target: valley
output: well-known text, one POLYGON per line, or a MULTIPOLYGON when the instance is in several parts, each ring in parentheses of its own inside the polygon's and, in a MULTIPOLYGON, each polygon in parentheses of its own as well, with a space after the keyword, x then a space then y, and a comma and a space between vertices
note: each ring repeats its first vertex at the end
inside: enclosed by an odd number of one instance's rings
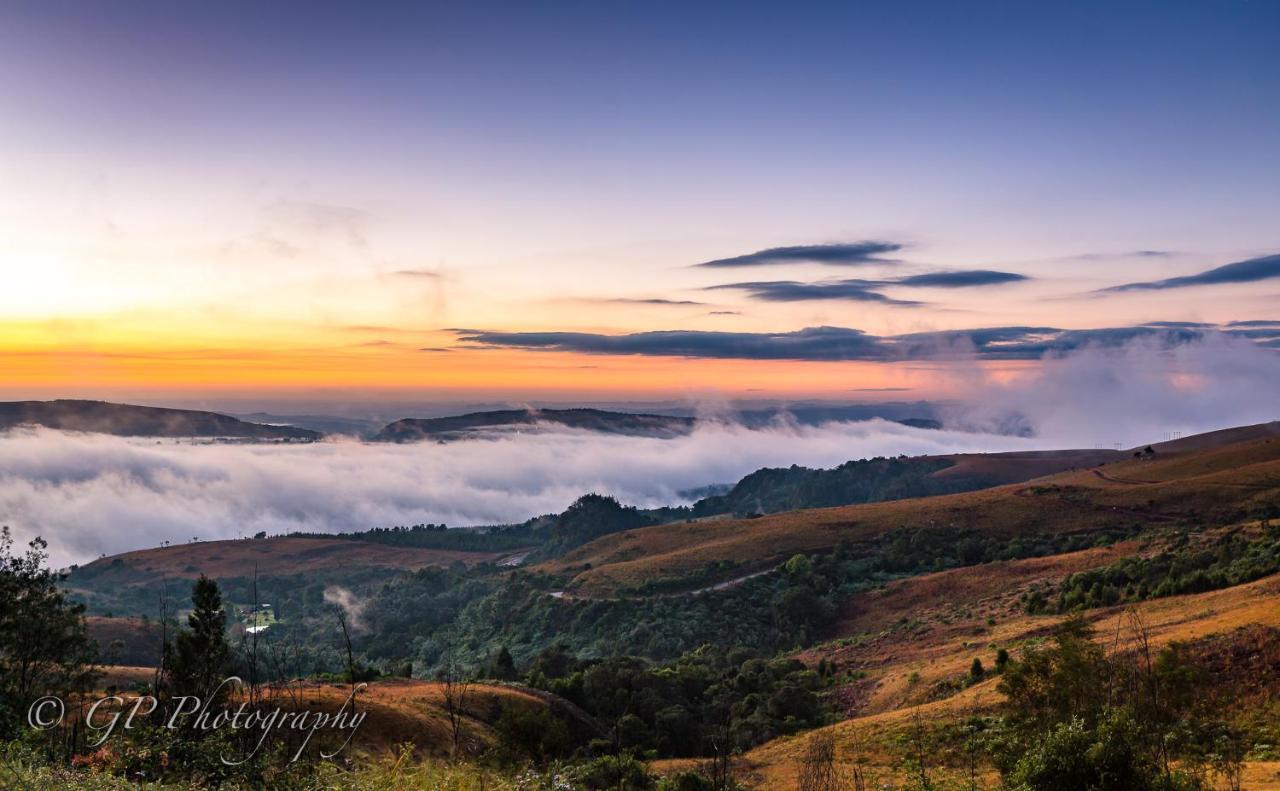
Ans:
MULTIPOLYGON (((295 672, 314 679, 342 668, 345 650, 332 633, 335 614, 356 624, 353 647, 371 680, 369 760, 394 753, 393 732, 430 754, 443 744, 432 680, 459 668, 528 702, 540 701, 585 730, 573 739, 632 739, 658 774, 685 772, 710 760, 673 749, 663 721, 637 701, 633 735, 624 737, 590 685, 601 672, 643 678, 705 663, 730 676, 761 660, 776 668, 771 693, 813 701, 784 719, 730 720, 733 776, 752 788, 794 788, 815 734, 830 733, 843 766, 886 781, 910 780, 903 750, 924 729, 936 745, 927 773, 938 779, 961 776, 966 760, 958 722, 999 719, 1003 667, 1048 640, 1067 619, 1082 618, 1109 652, 1133 644, 1135 627, 1152 651, 1174 646, 1214 668, 1209 686, 1261 745, 1272 743, 1280 682, 1270 671, 1280 660, 1280 539, 1271 520, 1280 516, 1280 432, 1273 422, 1124 451, 1071 451, 863 461, 833 470, 756 474, 690 508, 641 511, 600 496, 584 497, 567 511, 515 525, 460 531, 429 525, 338 536, 288 536, 176 545, 105 558, 71 571, 65 590, 91 607, 91 632, 129 666, 155 656, 156 597, 178 598, 197 574, 213 576, 230 602, 271 601, 275 617, 260 638, 275 646, 305 646, 307 659, 295 672), (741 518, 729 513, 694 516, 714 503, 742 502, 745 491, 759 504, 830 495, 808 484, 827 475, 848 495, 886 499, 836 507, 803 508, 741 518), (936 478, 968 490, 922 496, 936 478), (737 646, 735 656, 703 654, 709 646, 737 646)), ((489 702, 466 716, 477 753, 508 749, 494 730, 503 706, 489 702)), ((1248 788, 1280 788, 1280 757, 1259 746, 1247 762, 1248 788)), ((708 716, 696 695, 681 705, 694 717, 708 716)), ((232 640, 247 640, 246 622, 231 626, 232 640)))

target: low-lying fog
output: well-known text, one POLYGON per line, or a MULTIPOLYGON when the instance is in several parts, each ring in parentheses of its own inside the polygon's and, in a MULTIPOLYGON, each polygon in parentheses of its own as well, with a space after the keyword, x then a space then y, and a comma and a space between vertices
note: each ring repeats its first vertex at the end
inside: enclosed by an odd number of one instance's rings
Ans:
POLYGON ((732 482, 759 467, 797 465, 827 467, 861 457, 1068 447, 1129 446, 1164 439, 1169 432, 1190 433, 1275 419, 1280 360, 1274 352, 1220 338, 1165 350, 1139 344, 1112 351, 1090 351, 1046 361, 1036 374, 1011 383, 996 383, 971 370, 972 408, 949 415, 946 430, 917 429, 879 420, 806 427, 781 422, 760 431, 714 422, 676 439, 635 438, 564 430, 499 433, 468 441, 396 445, 337 440, 307 445, 207 445, 22 429, 0 437, 0 523, 11 525, 18 543, 40 534, 48 540, 54 564, 88 561, 96 556, 197 538, 204 540, 297 530, 333 532, 427 522, 461 525, 507 523, 562 509, 586 491, 608 493, 629 504, 652 506, 682 502, 679 492, 710 484, 732 482), (996 433, 1016 412, 1037 434, 1029 439, 996 433))

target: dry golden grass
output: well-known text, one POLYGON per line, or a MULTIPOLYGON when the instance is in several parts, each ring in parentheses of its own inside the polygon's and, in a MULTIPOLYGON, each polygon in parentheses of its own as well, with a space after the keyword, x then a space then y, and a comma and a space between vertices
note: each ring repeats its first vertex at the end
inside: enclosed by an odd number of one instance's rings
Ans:
MULTIPOLYGON (((377 757, 396 754, 402 744, 411 743, 418 757, 445 757, 451 752, 452 734, 446 711, 442 683, 407 679, 374 681, 356 694, 356 707, 367 715, 351 743, 350 756, 377 757)), ((547 693, 517 687, 487 684, 471 685, 465 699, 461 746, 467 755, 478 755, 495 742, 493 726, 501 715, 504 705, 538 707, 551 706, 560 714, 571 718, 584 716, 570 704, 547 693)), ((303 709, 333 713, 338 711, 351 694, 350 685, 306 681, 276 688, 266 688, 267 706, 292 710, 303 709)), ((148 685, 154 680, 155 668, 146 667, 107 666, 97 686, 104 692, 118 690, 131 700, 125 691, 148 685)))
MULTIPOLYGON (((452 739, 443 697, 443 685, 436 682, 401 679, 373 682, 357 696, 358 704, 368 715, 351 744, 357 752, 366 755, 393 754, 403 743, 412 743, 419 755, 445 756, 449 753, 452 739)), ((520 688, 490 685, 475 685, 469 691, 464 708, 463 749, 469 754, 478 754, 493 744, 495 739, 492 727, 499 717, 504 703, 525 706, 546 706, 545 696, 520 688)), ((317 710, 336 711, 350 693, 349 687, 342 685, 306 685, 302 694, 306 706, 317 710)))
POLYGON ((277 537, 264 539, 214 541, 135 551, 95 561, 86 570, 101 570, 93 585, 100 586, 117 581, 125 584, 161 578, 194 578, 200 574, 216 578, 248 577, 254 575, 255 567, 259 575, 283 575, 321 571, 326 569, 379 567, 400 570, 415 570, 429 566, 444 566, 459 561, 470 564, 495 560, 513 552, 484 553, 396 546, 374 542, 320 537, 277 537))
MULTIPOLYGON (((900 761, 893 746, 912 726, 913 716, 931 724, 956 721, 972 713, 991 711, 1000 701, 994 678, 940 698, 939 686, 963 676, 976 655, 990 668, 996 645, 1016 649, 1049 634, 1062 616, 1011 615, 989 626, 980 610, 963 619, 937 605, 932 614, 904 628, 895 624, 869 640, 846 645, 829 645, 803 653, 804 660, 836 659, 842 667, 862 666, 869 676, 848 686, 863 686, 856 716, 829 727, 847 759, 860 750, 879 778, 890 779, 900 761)), ((1227 643, 1234 632, 1245 627, 1280 627, 1280 574, 1248 584, 1214 592, 1147 601, 1136 606, 1155 646, 1212 638, 1227 643)), ((741 769, 757 788, 791 788, 809 738, 804 734, 771 741, 747 753, 741 769)), ((982 566, 968 577, 951 572, 920 578, 916 592, 892 588, 883 595, 890 615, 854 616, 842 621, 846 629, 883 624, 887 618, 910 607, 922 589, 958 608, 982 566)), ((1125 608, 1106 608, 1088 612, 1085 616, 1096 626, 1100 641, 1112 642, 1125 608)), ((1280 789, 1280 764, 1257 764, 1249 767, 1250 789, 1280 789)), ((1103 559, 1097 550, 1065 556, 1055 573, 1103 559)), ((1015 589, 1016 585, 992 596, 999 607, 1015 589)))
POLYGON ((1126 459, 1130 455, 1122 451, 1108 450, 1063 450, 1059 451, 1033 451, 986 454, 954 454, 943 457, 953 461, 953 465, 932 474, 936 478, 975 478, 986 482, 990 486, 1022 482, 1035 478, 1079 468, 1085 468, 1126 459))
POLYGON ((829 633, 833 640, 797 655, 808 664, 816 664, 821 657, 838 663, 839 668, 866 673, 867 677, 837 691, 835 701, 847 717, 889 710, 925 699, 931 686, 965 671, 974 656, 980 656, 989 668, 994 661, 993 650, 986 647, 995 640, 1003 622, 1022 618, 1020 595, 1032 585, 1057 581, 1069 574, 1102 566, 1143 550, 1138 541, 1130 542, 1043 558, 998 562, 912 577, 892 583, 884 589, 854 596, 844 603, 829 633), (921 684, 906 683, 912 672, 921 672, 921 684))
POLYGON ((156 671, 154 667, 119 665, 106 665, 99 668, 103 675, 98 681, 98 685, 103 691, 114 688, 124 690, 136 687, 149 685, 154 680, 156 671))

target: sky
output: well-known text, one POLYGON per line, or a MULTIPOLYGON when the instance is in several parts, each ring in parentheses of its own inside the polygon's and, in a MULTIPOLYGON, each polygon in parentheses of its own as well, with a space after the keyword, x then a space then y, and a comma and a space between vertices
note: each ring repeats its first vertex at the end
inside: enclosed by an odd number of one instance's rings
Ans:
POLYGON ((1036 375, 1046 357, 1149 340, 1165 350, 1209 336, 1272 351, 1280 347, 1280 8, 1271 2, 1033 3, 241 3, 55 2, 0 7, 0 398, 86 397, 159 403, 189 400, 381 398, 581 400, 744 397, 867 399, 947 396, 960 387, 959 366, 980 367, 984 383, 1036 375))

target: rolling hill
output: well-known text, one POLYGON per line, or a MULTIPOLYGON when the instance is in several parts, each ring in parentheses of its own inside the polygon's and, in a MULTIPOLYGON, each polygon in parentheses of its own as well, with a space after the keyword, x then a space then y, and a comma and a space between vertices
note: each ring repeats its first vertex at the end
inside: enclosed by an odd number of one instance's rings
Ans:
MULTIPOLYGON (((726 564, 736 576, 774 567, 795 553, 830 550, 842 542, 865 542, 894 529, 942 528, 977 531, 1003 537, 1123 528, 1127 526, 1202 521, 1223 525, 1280 505, 1280 437, 1275 437, 1275 424, 1267 424, 1178 441, 1149 456, 1121 455, 1126 460, 1053 474, 1029 481, 957 494, 820 509, 798 510, 751 519, 706 520, 645 527, 601 537, 541 567, 547 572, 572 577, 566 589, 582 597, 607 597, 653 578, 698 578, 709 565, 726 564)), ((1008 460, 976 457, 963 462, 970 469, 1010 469, 1008 460)), ((934 474, 956 474, 945 468, 934 474)))
POLYGON ((786 468, 763 468, 744 477, 723 494, 706 497, 692 505, 692 517, 727 515, 754 516, 797 510, 907 499, 969 491, 1015 482, 1075 468, 1092 466, 1126 458, 1126 454, 1111 450, 1017 451, 992 454, 957 454, 911 457, 880 457, 850 461, 830 469, 812 469, 796 465, 786 468))
POLYGON ((262 576, 316 574, 326 570, 360 568, 379 568, 391 571, 412 571, 429 566, 446 566, 453 563, 472 564, 497 560, 507 552, 468 552, 456 550, 393 546, 381 543, 317 537, 282 536, 268 538, 198 542, 135 551, 96 560, 74 570, 70 580, 71 584, 92 582, 94 589, 150 582, 161 579, 194 579, 201 574, 216 578, 252 576, 256 572, 262 576))
MULTIPOLYGON (((992 667, 996 646, 1016 652, 1046 636, 1065 616, 1026 616, 1019 607, 1018 593, 1026 587, 1137 549, 1131 545, 1052 558, 967 568, 909 579, 855 601, 833 630, 832 640, 799 655, 805 662, 834 661, 850 675, 830 693, 840 706, 841 722, 828 727, 845 757, 863 755, 871 775, 880 781, 904 779, 894 757, 917 716, 935 727, 992 712, 1001 699, 995 676, 969 687, 957 686, 976 656, 992 667)), ((1155 649, 1178 641, 1210 667, 1214 692, 1244 711, 1272 712, 1280 678, 1280 574, 1219 591, 1147 601, 1133 607, 1155 649)), ((738 770, 757 788, 794 788, 810 733, 773 740, 746 753, 738 770)), ((1128 608, 1112 607, 1087 611, 1086 617, 1109 647, 1133 616, 1128 608)), ((1259 760, 1247 767, 1245 789, 1280 789, 1280 762, 1259 760)), ((940 752, 933 761, 940 772, 957 757, 940 752)))
MULTIPOLYGON (((391 677, 370 683, 356 695, 356 708, 366 716, 345 757, 363 762, 396 757, 404 745, 411 745, 416 758, 448 758, 453 740, 441 682, 391 677)), ((461 704, 460 747, 464 755, 478 755, 498 742, 497 727, 505 711, 544 710, 565 724, 567 732, 580 741, 599 735, 599 724, 571 702, 540 690, 511 685, 477 683, 470 686, 461 704)), ((351 694, 350 685, 313 680, 294 680, 288 684, 269 687, 269 703, 286 711, 301 709, 336 713, 351 694)), ((98 684, 103 688, 129 689, 152 682, 155 672, 153 666, 107 665, 98 684)))
MULTIPOLYGON (((371 437, 374 441, 408 442, 427 440, 445 442, 463 439, 487 430, 554 425, 602 433, 667 438, 686 435, 707 419, 683 415, 632 413, 589 408, 529 408, 482 411, 453 416, 429 418, 405 418, 389 424, 371 437)), ((943 425, 933 417, 913 415, 910 410, 888 410, 888 415, 907 415, 899 417, 883 417, 876 409, 849 407, 823 410, 797 408, 794 413, 780 408, 764 410, 746 410, 725 419, 753 429, 762 429, 782 420, 792 420, 811 425, 843 420, 865 420, 881 418, 919 429, 940 429, 943 425)))
POLYGON ((270 441, 315 441, 323 436, 318 432, 291 426, 259 424, 212 412, 142 406, 85 400, 0 402, 0 431, 28 425, 67 431, 98 433, 132 437, 193 438, 227 438, 270 441))

